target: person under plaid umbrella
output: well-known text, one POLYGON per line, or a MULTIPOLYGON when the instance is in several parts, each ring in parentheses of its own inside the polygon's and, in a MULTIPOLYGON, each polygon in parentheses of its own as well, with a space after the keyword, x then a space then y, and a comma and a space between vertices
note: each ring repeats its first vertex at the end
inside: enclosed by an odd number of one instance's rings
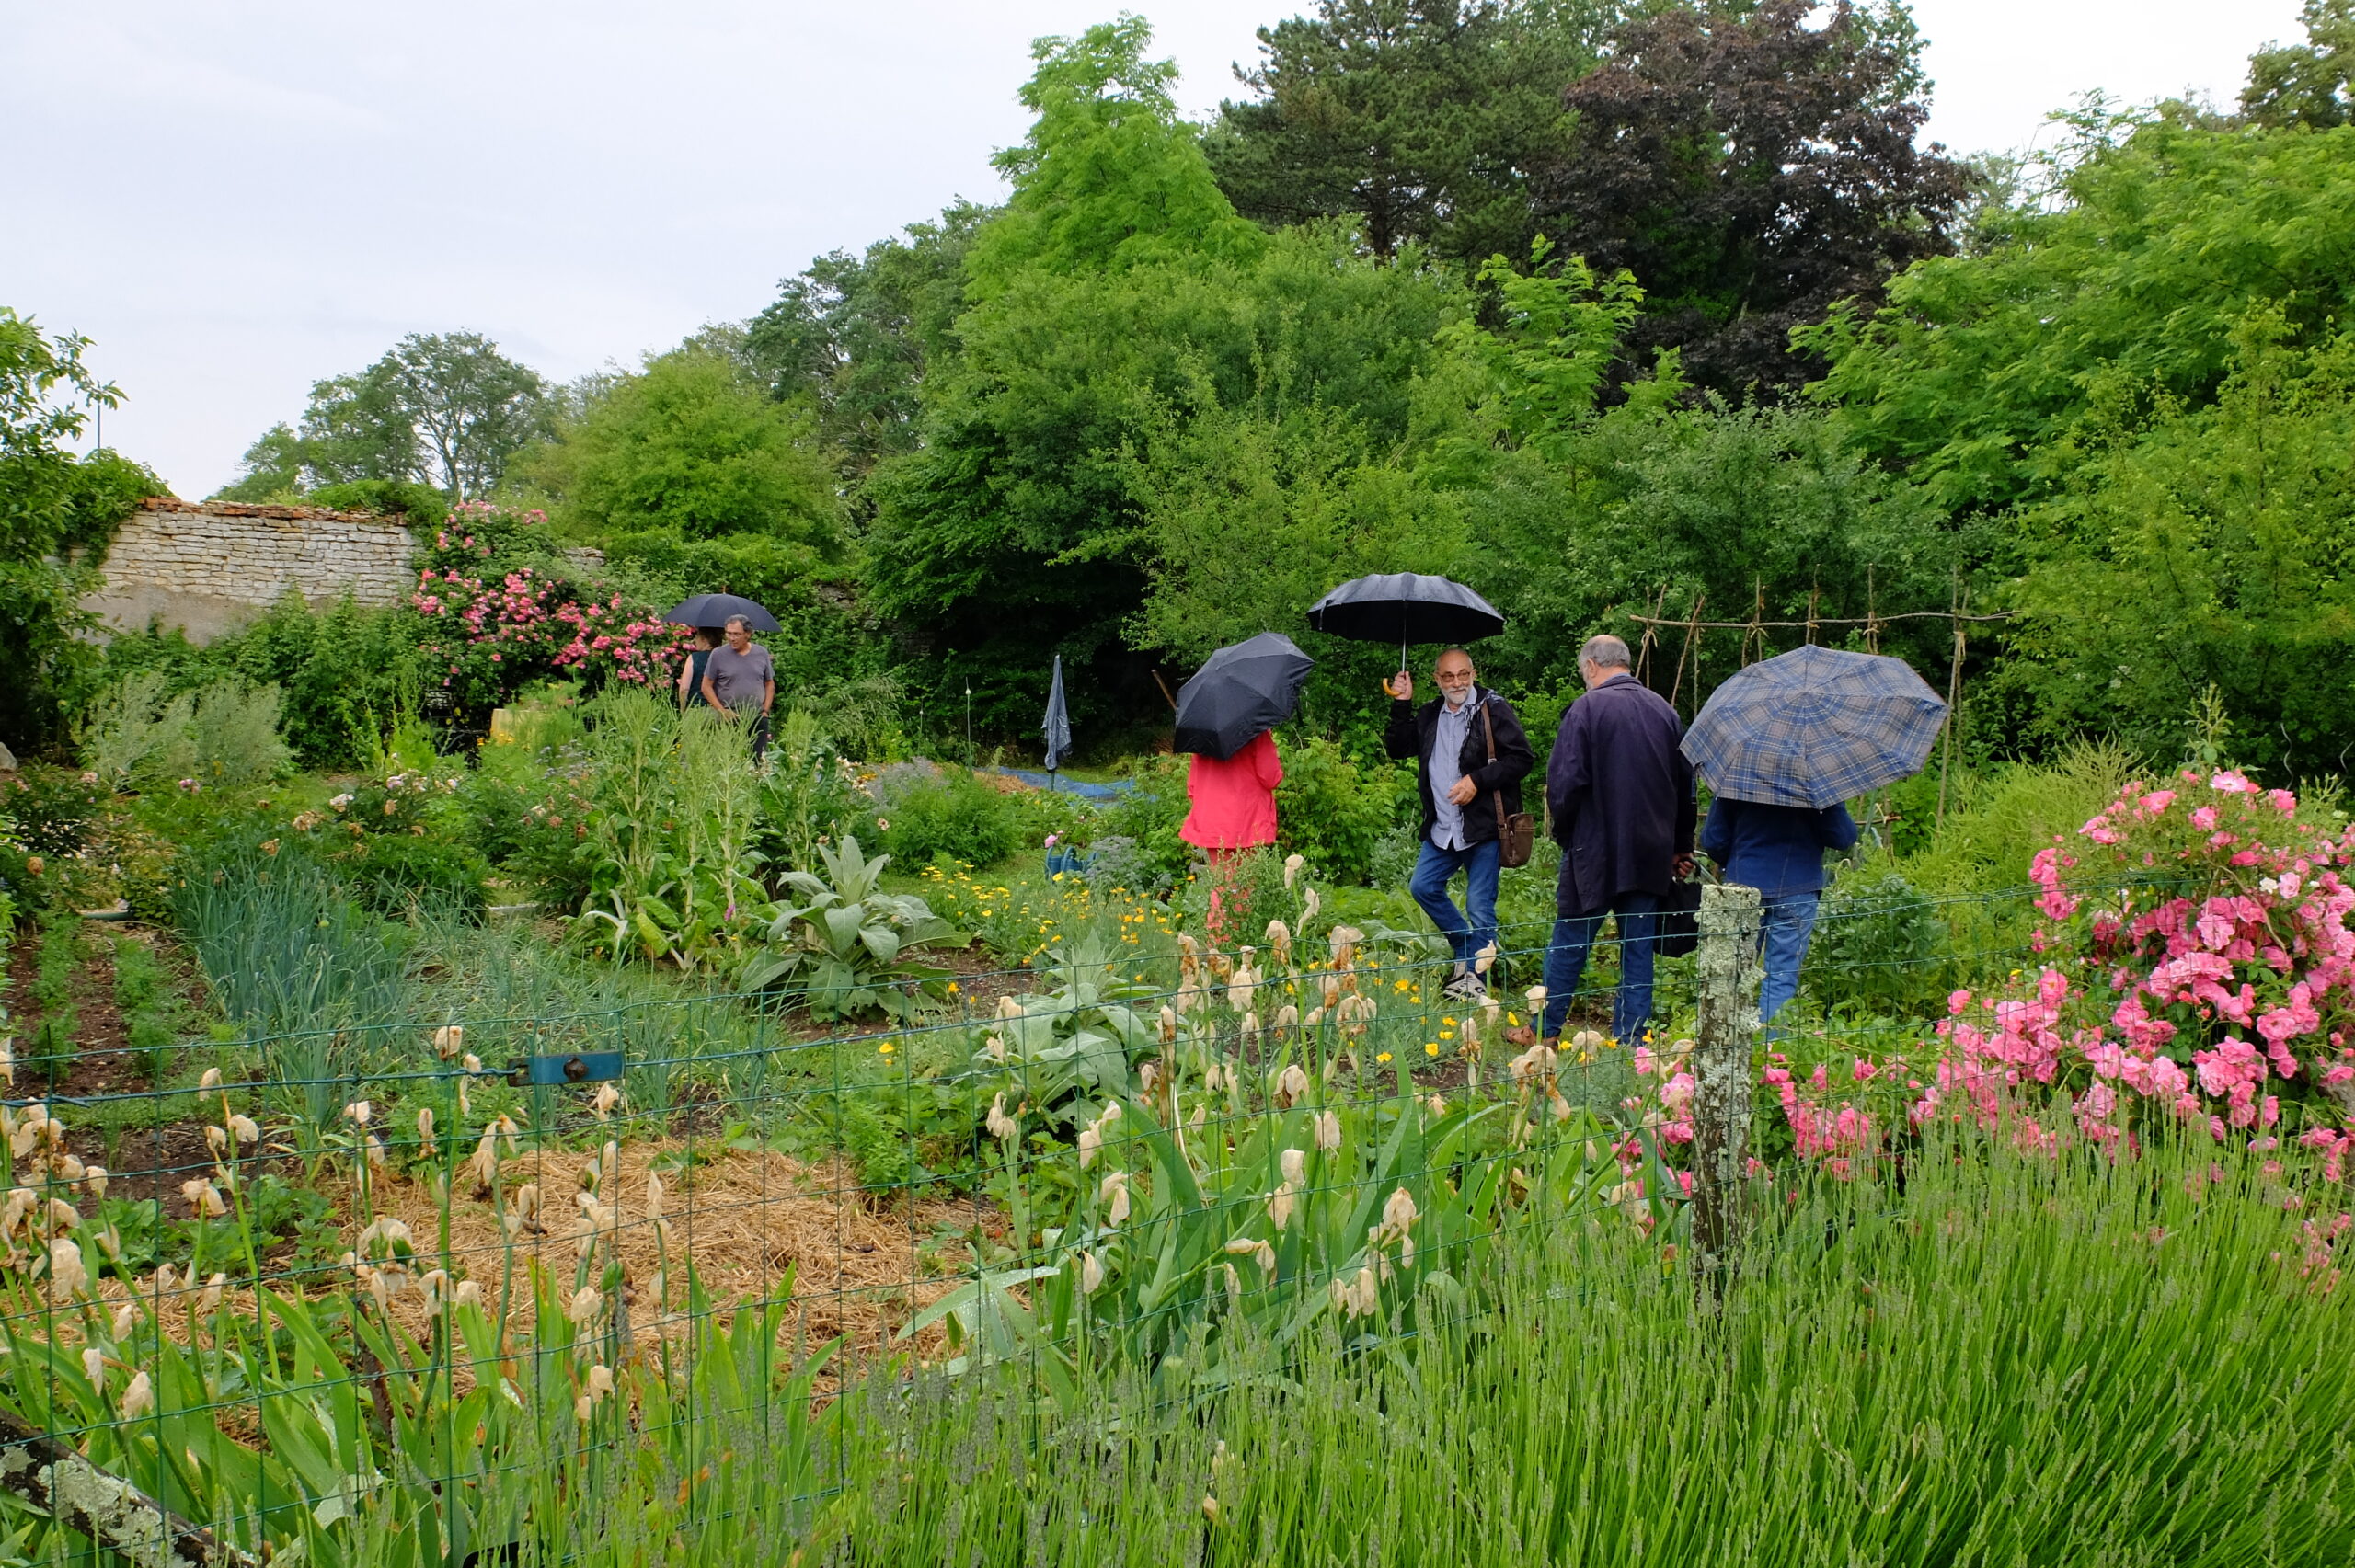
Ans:
POLYGON ((1683 750, 1715 794, 1698 844, 1726 880, 1759 888, 1763 905, 1761 935, 1765 969, 1760 1001, 1761 1022, 1771 1020, 1793 996, 1820 907, 1824 852, 1854 846, 1860 831, 1843 802, 1921 770, 1946 717, 1947 706, 1908 665, 1892 658, 1809 646, 1746 668, 1715 691, 1683 739, 1683 750))

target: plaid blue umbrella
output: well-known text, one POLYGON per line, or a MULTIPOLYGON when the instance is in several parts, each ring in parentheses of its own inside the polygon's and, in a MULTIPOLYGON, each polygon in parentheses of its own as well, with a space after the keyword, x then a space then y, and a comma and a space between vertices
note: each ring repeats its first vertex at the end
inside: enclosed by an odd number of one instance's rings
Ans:
POLYGON ((1682 749, 1717 795, 1741 800, 1821 809, 1916 773, 1924 766, 1947 713, 1947 705, 1908 664, 1893 658, 1808 646, 1746 668, 1716 689, 1684 736, 1682 749))

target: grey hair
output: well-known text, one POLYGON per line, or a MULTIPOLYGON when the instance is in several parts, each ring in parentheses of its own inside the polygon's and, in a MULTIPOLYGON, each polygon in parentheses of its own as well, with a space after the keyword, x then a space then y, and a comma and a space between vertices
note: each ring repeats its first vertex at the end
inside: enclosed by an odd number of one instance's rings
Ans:
POLYGON ((1579 652, 1580 662, 1604 669, 1631 669, 1632 661, 1630 651, 1626 642, 1616 635, 1600 634, 1587 639, 1579 652))
MULTIPOLYGON (((741 625, 748 633, 752 630, 748 616, 741 614, 729 616, 724 624, 725 629, 732 629, 741 625)), ((1621 649, 1624 655, 1624 644, 1621 649)))

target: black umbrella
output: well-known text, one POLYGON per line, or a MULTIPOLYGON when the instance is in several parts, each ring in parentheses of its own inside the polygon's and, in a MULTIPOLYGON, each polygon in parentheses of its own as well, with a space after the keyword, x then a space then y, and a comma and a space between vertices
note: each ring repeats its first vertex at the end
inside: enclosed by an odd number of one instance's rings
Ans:
POLYGON ((664 614, 664 621, 698 627, 719 627, 733 616, 744 616, 752 631, 771 634, 781 630, 778 621, 764 606, 747 598, 727 594, 705 594, 687 599, 664 614))
POLYGON ((1216 651, 1178 691, 1174 749, 1227 759, 1260 733, 1291 717, 1313 660, 1281 633, 1266 632, 1216 651))
POLYGON ((1473 589, 1442 577, 1403 573, 1374 575, 1346 582, 1331 590, 1307 612, 1313 629, 1350 639, 1400 644, 1402 669, 1408 643, 1465 643, 1501 632, 1505 617, 1473 589))

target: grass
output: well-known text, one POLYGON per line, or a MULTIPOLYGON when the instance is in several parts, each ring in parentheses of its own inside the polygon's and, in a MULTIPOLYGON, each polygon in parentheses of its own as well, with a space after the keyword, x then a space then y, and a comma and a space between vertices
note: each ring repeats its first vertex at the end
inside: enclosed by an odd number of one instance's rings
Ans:
MULTIPOLYGON (((309 1308, 274 1305, 296 1356, 278 1362, 231 1312, 178 1351, 134 1325, 107 1386, 161 1357, 169 1439, 193 1486, 163 1475, 143 1423, 114 1429, 68 1353, 51 1356, 17 1320, 9 1393, 64 1431, 96 1423, 89 1447, 250 1542, 243 1486, 271 1486, 272 1538, 340 1564, 418 1562, 457 1535, 527 1563, 1514 1564, 1549 1562, 2299 1564, 2345 1562, 2355 1547, 2355 1451, 2338 1436, 2355 1398, 2349 1296, 2314 1230, 2344 1190, 2291 1188, 2258 1159, 2161 1146, 2127 1163, 2026 1157, 1974 1143, 1924 1150, 1900 1185, 1774 1178, 1752 1191, 1760 1217, 1719 1312, 1699 1309, 1686 1265, 1611 1209, 1562 1214, 1424 1286, 1413 1331, 1344 1329, 1312 1292, 1293 1326, 1231 1343, 1224 1381, 1173 1400, 1117 1357, 1081 1364, 1075 1400, 1043 1402, 1022 1359, 969 1371, 885 1362, 818 1405, 787 1323, 775 1316, 703 1312, 694 1339, 622 1355, 607 1330, 573 1329, 545 1280, 530 1332, 462 1305, 446 1340, 351 1309, 386 1382, 384 1425, 309 1308), (206 1437, 210 1400, 236 1425, 258 1391, 275 1454, 267 1475, 206 1437), (450 1385, 448 1359, 504 1374, 508 1398, 450 1385), (388 1482, 325 1507, 322 1490, 373 1470, 388 1482), (313 1411, 334 1462, 303 1474, 313 1411), (615 1382, 603 1402, 582 1393, 592 1358, 615 1382)), ((77 1551, 55 1535, 25 1542, 29 1558, 77 1551)))
MULTIPOLYGON (((804 1528, 805 1560, 857 1562, 1842 1563, 2089 1562, 2173 1564, 2343 1562, 2355 1546, 2355 1454, 2337 1436, 2355 1391, 2355 1362, 2339 1353, 2350 1310, 2252 1162, 2208 1184, 2200 1152, 2115 1168, 2008 1157, 1921 1162, 1906 1190, 1805 1186, 1763 1230, 1722 1318, 1695 1311, 1689 1277, 1617 1218, 1568 1220, 1499 1262, 1489 1309, 1430 1318, 1416 1341, 1350 1345, 1320 1332, 1295 1352, 1264 1345, 1259 1371, 1210 1400, 1157 1406, 1122 1368, 1104 1368, 1089 1416, 1039 1420, 1013 1389, 937 1378, 878 1382, 853 1398, 832 1500, 804 1528)), ((610 1561, 632 1561, 631 1498, 615 1497, 598 1515, 615 1525, 610 1561)), ((735 1555, 718 1527, 682 1544, 699 1561, 735 1555)), ((775 1509, 775 1549, 794 1540, 792 1509, 775 1509)))

